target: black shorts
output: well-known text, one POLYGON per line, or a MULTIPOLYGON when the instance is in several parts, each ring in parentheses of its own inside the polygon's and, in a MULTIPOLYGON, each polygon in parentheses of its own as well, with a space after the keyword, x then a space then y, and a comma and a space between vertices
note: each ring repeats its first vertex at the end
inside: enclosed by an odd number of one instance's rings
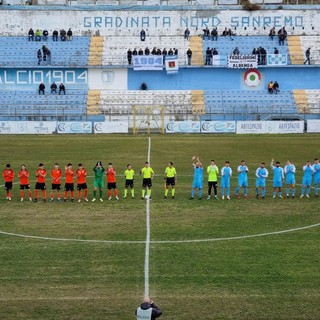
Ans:
POLYGON ((168 178, 167 176, 166 181, 166 186, 170 186, 168 185, 172 186, 175 186, 175 178, 174 177, 170 177, 168 178))
POLYGON ((60 192, 61 188, 61 184, 52 184, 51 189, 54 190, 59 190, 60 192))
POLYGON ((78 191, 88 189, 87 186, 87 184, 85 183, 81 183, 83 184, 77 184, 77 189, 78 191))
POLYGON ((107 189, 109 190, 118 188, 116 186, 116 182, 108 182, 107 185, 107 189))
POLYGON ((209 187, 213 187, 217 186, 217 181, 208 181, 208 185, 209 187))
POLYGON ((74 183, 65 183, 65 187, 64 191, 74 191, 74 183))
POLYGON ((43 183, 36 182, 35 189, 38 190, 46 190, 46 185, 47 184, 43 183))
POLYGON ((144 188, 146 187, 151 188, 152 186, 152 179, 150 178, 143 178, 142 187, 144 188))
POLYGON ((134 180, 132 179, 128 180, 127 178, 125 181, 125 186, 126 188, 130 187, 133 188, 134 184, 134 180))
POLYGON ((29 189, 30 189, 30 185, 29 184, 21 185, 20 183, 20 190, 29 189))
POLYGON ((13 185, 13 183, 11 182, 5 182, 5 184, 4 189, 7 190, 11 190, 13 185))

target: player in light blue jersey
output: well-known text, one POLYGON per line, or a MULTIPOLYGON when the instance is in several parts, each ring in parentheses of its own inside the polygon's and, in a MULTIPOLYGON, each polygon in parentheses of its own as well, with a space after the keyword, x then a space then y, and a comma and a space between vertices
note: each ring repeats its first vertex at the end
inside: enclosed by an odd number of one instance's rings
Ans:
POLYGON ((202 199, 203 183, 203 167, 199 157, 193 156, 192 159, 192 163, 194 170, 194 178, 193 180, 192 191, 190 200, 193 200, 195 196, 196 191, 198 190, 198 196, 200 201, 202 199), (195 161, 196 159, 196 163, 195 161))
POLYGON ((314 172, 313 170, 313 166, 312 166, 310 161, 307 161, 305 166, 303 166, 303 174, 302 183, 301 194, 300 198, 303 198, 305 194, 308 199, 309 197, 310 191, 310 187, 312 183, 312 176, 314 172))
POLYGON ((317 197, 319 196, 319 192, 320 178, 320 166, 319 159, 317 158, 315 158, 313 166, 314 176, 314 180, 315 196, 317 197))
POLYGON ((259 188, 261 188, 261 193, 262 199, 264 199, 266 195, 266 179, 268 176, 268 171, 265 167, 265 163, 263 161, 258 169, 257 167, 256 174, 256 198, 259 198, 259 188))
POLYGON ((273 198, 276 198, 277 192, 278 190, 278 194, 279 198, 283 198, 282 195, 282 183, 284 179, 284 170, 281 166, 280 168, 280 162, 278 161, 276 161, 276 165, 274 167, 274 159, 272 159, 271 164, 271 169, 272 169, 274 173, 273 180, 273 198))
POLYGON ((232 175, 232 169, 230 168, 230 164, 228 160, 227 162, 226 160, 225 165, 221 170, 221 190, 222 200, 226 199, 225 198, 225 188, 226 190, 226 197, 229 201, 230 199, 230 179, 232 175))
POLYGON ((237 198, 241 197, 239 196, 240 188, 243 187, 244 195, 245 198, 249 197, 248 196, 248 173, 249 169, 248 168, 245 164, 245 160, 241 160, 240 164, 237 169, 238 175, 238 185, 236 189, 236 195, 235 193, 236 198, 237 198))
POLYGON ((291 190, 291 195, 293 199, 295 196, 295 185, 296 181, 295 180, 295 176, 296 168, 294 164, 292 164, 290 160, 287 160, 287 162, 284 168, 285 177, 286 189, 286 197, 289 198, 290 196, 290 188, 291 190))

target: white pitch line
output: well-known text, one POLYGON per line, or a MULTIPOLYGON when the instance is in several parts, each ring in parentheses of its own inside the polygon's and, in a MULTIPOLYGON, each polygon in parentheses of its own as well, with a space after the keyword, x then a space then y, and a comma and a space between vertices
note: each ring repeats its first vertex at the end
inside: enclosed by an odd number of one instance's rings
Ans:
MULTIPOLYGON (((144 269, 145 277, 145 281, 144 296, 147 297, 149 296, 149 265, 150 245, 150 201, 151 200, 147 199, 146 204, 146 232, 145 253, 145 264, 144 269)), ((151 142, 151 139, 149 136, 148 141, 148 161, 150 165, 151 142)))
MULTIPOLYGON (((271 232, 257 234, 238 236, 227 237, 215 238, 199 239, 181 240, 150 240, 149 244, 172 244, 195 243, 199 243, 220 241, 237 240, 269 236, 288 233, 319 227, 320 223, 289 229, 271 232)), ((24 238, 43 240, 53 241, 70 242, 95 243, 112 244, 146 244, 146 241, 142 240, 105 240, 83 239, 59 238, 29 235, 12 233, 3 231, 0 231, 1 235, 24 238)))

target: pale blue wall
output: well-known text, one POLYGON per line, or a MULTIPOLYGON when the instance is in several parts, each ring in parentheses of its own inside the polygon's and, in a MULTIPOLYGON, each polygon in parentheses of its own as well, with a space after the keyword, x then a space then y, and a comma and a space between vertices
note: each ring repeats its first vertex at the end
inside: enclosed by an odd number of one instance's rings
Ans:
POLYGON ((244 84, 243 77, 246 70, 215 68, 189 68, 180 69, 178 73, 169 75, 164 71, 135 71, 131 69, 128 72, 128 90, 137 90, 142 82, 146 82, 151 90, 218 90, 222 89, 227 90, 259 90, 264 89, 269 81, 276 80, 279 82, 281 88, 289 90, 296 89, 320 89, 320 68, 304 66, 305 67, 285 67, 263 68, 258 69, 262 76, 261 85, 255 88, 250 88, 244 84))

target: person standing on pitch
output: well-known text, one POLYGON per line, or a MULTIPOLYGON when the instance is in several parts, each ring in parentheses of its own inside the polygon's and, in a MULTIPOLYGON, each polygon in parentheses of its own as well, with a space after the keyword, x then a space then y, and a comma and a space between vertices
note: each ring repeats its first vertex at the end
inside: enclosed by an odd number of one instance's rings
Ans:
POLYGON ((7 200, 11 201, 12 197, 12 191, 13 185, 14 173, 12 169, 10 164, 7 164, 6 167, 3 172, 2 175, 4 179, 5 183, 6 196, 6 200, 7 200))
POLYGON ((218 178, 217 177, 219 173, 219 170, 213 159, 212 161, 211 159, 210 164, 207 168, 208 178, 208 195, 207 199, 208 201, 211 197, 211 192, 213 186, 214 191, 215 199, 219 199, 217 193, 217 182, 218 178))
POLYGON ((153 170, 150 166, 148 161, 146 161, 145 164, 144 168, 141 169, 140 174, 141 175, 143 176, 142 188, 142 199, 145 199, 145 196, 147 192, 147 194, 146 198, 149 199, 151 199, 151 195, 152 181, 155 175, 153 170))
POLYGON ((125 177, 125 182, 124 197, 122 198, 126 199, 128 190, 129 186, 131 190, 131 196, 133 200, 134 198, 134 176, 135 172, 132 168, 132 166, 131 164, 127 164, 127 168, 124 173, 125 177))
POLYGON ((236 195, 235 193, 236 198, 240 198, 239 194, 241 186, 242 188, 243 186, 244 196, 246 199, 248 196, 248 190, 247 192, 248 184, 248 168, 246 165, 244 160, 241 160, 240 164, 237 169, 238 175, 238 185, 236 189, 236 195))
POLYGON ((289 198, 290 194, 290 188, 291 190, 291 195, 293 199, 295 196, 295 176, 296 168, 294 164, 292 164, 290 160, 287 160, 287 162, 284 168, 285 179, 286 187, 286 197, 289 198))
POLYGON ((226 160, 225 165, 221 170, 221 190, 222 200, 226 199, 225 198, 224 193, 225 195, 225 188, 226 190, 226 197, 229 201, 230 199, 230 179, 232 175, 232 169, 230 168, 230 164, 228 160, 227 162, 226 160))
POLYGON ((312 176, 314 172, 313 170, 313 166, 312 166, 310 161, 307 161, 305 166, 303 166, 303 176, 302 183, 301 194, 300 198, 304 198, 304 193, 308 199, 309 198, 311 183, 312 185, 312 176))
POLYGON ((103 202, 103 198, 104 180, 104 175, 105 169, 102 165, 102 161, 98 161, 95 166, 93 170, 94 171, 93 196, 92 202, 95 202, 96 200, 97 191, 99 188, 100 201, 103 202))
POLYGON ((162 311, 149 297, 145 297, 143 300, 143 301, 140 306, 136 309, 135 313, 136 317, 137 320, 154 320, 162 315, 162 311))
POLYGON ((284 170, 281 166, 280 168, 280 162, 278 161, 276 161, 276 165, 274 167, 274 159, 272 159, 271 162, 271 169, 272 169, 274 173, 273 180, 273 198, 276 198, 277 190, 279 198, 283 198, 282 195, 282 183, 284 179, 284 170))
POLYGON ((319 159, 315 157, 313 166, 314 178, 314 182, 315 196, 317 197, 319 196, 318 191, 319 191, 320 177, 320 166, 319 159))
POLYGON ((165 170, 165 178, 164 176, 165 184, 165 192, 164 199, 168 199, 167 198, 169 190, 169 185, 171 188, 171 193, 172 199, 175 199, 175 185, 177 181, 177 175, 175 167, 173 167, 173 162, 169 162, 167 167, 165 170))
POLYGON ((106 171, 107 180, 108 200, 111 200, 112 198, 112 190, 113 190, 116 200, 119 200, 117 187, 116 184, 116 171, 112 164, 113 163, 108 163, 108 167, 106 171))
POLYGON ((78 168, 76 172, 77 182, 78 200, 78 202, 81 202, 81 195, 83 189, 84 194, 83 198, 85 202, 88 202, 88 189, 86 181, 87 171, 83 166, 82 163, 78 163, 78 168))
POLYGON ((266 195, 266 179, 268 176, 268 171, 265 167, 265 163, 263 161, 258 169, 257 167, 256 174, 256 196, 257 200, 259 197, 259 188, 261 188, 261 191, 262 199, 264 199, 266 195))
POLYGON ((194 170, 194 175, 192 187, 192 191, 191 195, 190 200, 193 200, 195 196, 196 191, 198 190, 198 197, 200 201, 202 199, 203 185, 203 167, 199 157, 193 156, 192 159, 192 163, 194 170), (196 159, 196 163, 195 161, 196 159))
POLYGON ((23 201, 24 199, 24 190, 27 190, 29 201, 32 201, 32 194, 30 189, 29 178, 30 175, 24 164, 22 164, 21 167, 21 169, 18 174, 18 177, 20 181, 20 201, 23 201))

